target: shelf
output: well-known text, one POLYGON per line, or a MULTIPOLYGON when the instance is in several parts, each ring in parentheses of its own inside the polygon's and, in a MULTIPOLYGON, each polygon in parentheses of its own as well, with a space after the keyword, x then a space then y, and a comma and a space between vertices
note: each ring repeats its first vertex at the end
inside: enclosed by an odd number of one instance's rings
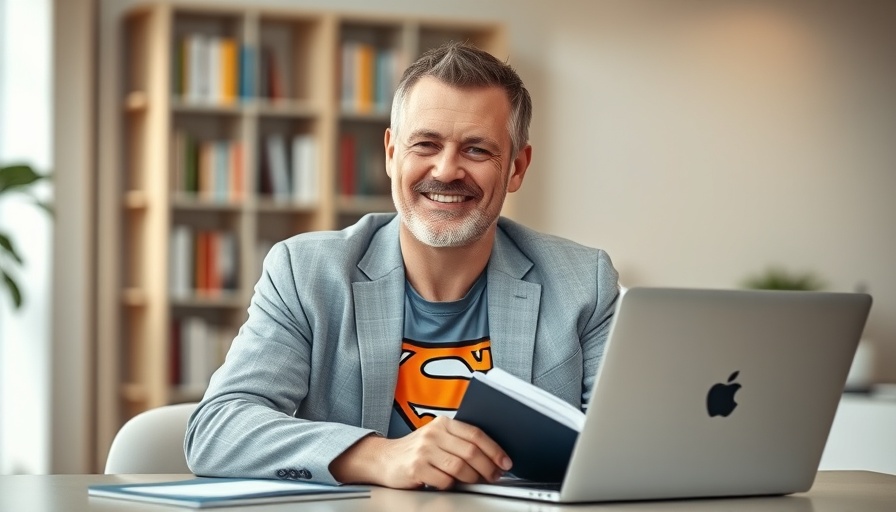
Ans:
POLYGON ((274 243, 307 231, 341 229, 367 213, 394 211, 384 165, 383 132, 390 122, 389 104, 402 69, 426 48, 460 35, 504 57, 500 25, 458 21, 435 24, 400 15, 375 17, 283 7, 269 8, 252 3, 190 5, 161 0, 139 3, 121 19, 121 54, 107 63, 115 78, 117 114, 101 121, 110 137, 100 147, 101 212, 111 212, 106 228, 97 233, 100 257, 98 345, 115 353, 97 358, 98 380, 114 387, 116 392, 97 392, 97 408, 101 416, 97 435, 98 461, 121 424, 140 411, 169 403, 198 401, 245 316, 266 253, 274 243), (199 370, 183 363, 190 357, 203 361, 199 370))
POLYGON ((128 112, 142 112, 146 110, 148 105, 148 99, 146 93, 143 91, 133 91, 126 96, 125 103, 125 110, 128 112))
POLYGON ((340 213, 351 214, 361 214, 371 212, 387 212, 394 211, 394 203, 391 196, 371 196, 367 197, 361 196, 338 196, 337 208, 340 213))
POLYGON ((194 308, 198 309, 205 308, 223 308, 227 309, 234 308, 246 308, 247 304, 244 298, 237 293, 233 292, 223 292, 218 296, 202 296, 198 295, 186 298, 173 298, 169 300, 172 308, 194 308))
POLYGON ((147 305, 147 298, 144 290, 137 288, 126 288, 122 294, 122 301, 126 306, 133 307, 142 307, 147 305))
POLYGON ((203 212, 237 212, 244 208, 244 203, 235 201, 202 199, 198 198, 194 195, 190 195, 183 193, 175 193, 171 199, 171 207, 177 210, 203 212))
POLYGON ((383 111, 366 112, 348 111, 342 111, 340 114, 340 119, 346 121, 373 123, 390 123, 390 111, 381 110, 383 111))
POLYGON ((127 192, 124 197, 123 204, 125 209, 134 211, 141 210, 145 210, 147 207, 149 202, 146 194, 142 191, 131 190, 127 192))
POLYGON ((316 212, 320 206, 316 204, 301 204, 289 201, 280 201, 276 199, 264 198, 258 200, 256 208, 259 213, 278 213, 307 214, 316 212))

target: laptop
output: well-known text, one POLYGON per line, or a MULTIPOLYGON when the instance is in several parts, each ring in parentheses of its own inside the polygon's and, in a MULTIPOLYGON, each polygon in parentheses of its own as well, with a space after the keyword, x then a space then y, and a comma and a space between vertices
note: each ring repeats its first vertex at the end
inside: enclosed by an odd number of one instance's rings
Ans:
POLYGON ((562 483, 547 485, 504 478, 495 484, 462 484, 457 490, 562 503, 785 494, 806 491, 812 486, 848 372, 872 303, 868 294, 786 291, 632 288, 619 301, 584 423, 562 483))

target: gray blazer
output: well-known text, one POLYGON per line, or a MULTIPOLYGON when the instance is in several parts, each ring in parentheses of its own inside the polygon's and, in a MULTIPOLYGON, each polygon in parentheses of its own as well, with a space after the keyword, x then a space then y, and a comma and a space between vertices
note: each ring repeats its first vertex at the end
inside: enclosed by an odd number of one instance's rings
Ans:
MULTIPOLYGON (((399 243, 399 220, 395 214, 372 214, 343 231, 303 233, 275 245, 265 259, 264 268, 248 310, 250 316, 237 335, 221 368, 215 373, 203 399, 188 424, 184 450, 191 470, 198 475, 299 479, 336 483, 328 468, 333 459, 365 435, 388 432, 402 341, 405 274, 399 243)), ((618 294, 617 273, 605 252, 534 231, 502 217, 487 271, 488 312, 493 364, 582 408, 588 402, 618 294)))

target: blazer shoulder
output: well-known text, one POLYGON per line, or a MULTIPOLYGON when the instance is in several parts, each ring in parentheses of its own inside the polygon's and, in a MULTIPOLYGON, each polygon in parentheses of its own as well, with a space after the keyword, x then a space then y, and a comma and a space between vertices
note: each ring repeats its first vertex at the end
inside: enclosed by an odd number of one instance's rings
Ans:
POLYGON ((308 272, 341 273, 348 271, 350 276, 369 252, 381 246, 389 247, 387 240, 395 239, 397 244, 397 228, 392 224, 396 220, 396 214, 367 214, 356 223, 341 230, 317 231, 297 234, 275 244, 265 258, 265 265, 281 266, 286 263, 294 270, 303 269, 308 272), (394 229, 395 237, 391 236, 394 229))

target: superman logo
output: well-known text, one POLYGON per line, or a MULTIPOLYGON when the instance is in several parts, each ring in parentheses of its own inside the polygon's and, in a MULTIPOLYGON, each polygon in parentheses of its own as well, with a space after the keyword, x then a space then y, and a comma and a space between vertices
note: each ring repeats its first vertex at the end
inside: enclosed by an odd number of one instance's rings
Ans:
POLYGON ((404 339, 402 345, 402 352, 395 395, 395 407, 412 431, 421 427, 438 416, 454 416, 474 371, 486 372, 492 368, 492 361, 489 338, 476 340, 450 343, 428 343, 404 339))

